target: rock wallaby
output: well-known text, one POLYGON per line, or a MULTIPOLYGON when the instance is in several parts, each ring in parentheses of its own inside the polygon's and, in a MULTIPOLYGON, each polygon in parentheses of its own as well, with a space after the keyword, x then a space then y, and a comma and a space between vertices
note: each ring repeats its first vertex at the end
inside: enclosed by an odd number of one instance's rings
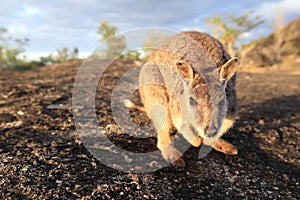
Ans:
POLYGON ((156 50, 151 54, 142 68, 139 75, 139 91, 143 106, 139 106, 128 100, 125 100, 125 106, 129 108, 135 108, 146 112, 148 116, 151 120, 157 132, 157 146, 165 160, 179 166, 185 166, 185 161, 182 159, 181 154, 174 146, 170 132, 173 126, 177 129, 190 144, 197 147, 203 143, 212 147, 216 150, 227 154, 234 155, 239 152, 233 145, 220 138, 234 124, 237 105, 235 90, 235 74, 238 62, 237 58, 231 58, 222 44, 218 40, 207 34, 195 31, 188 31, 176 34, 162 42, 156 50))

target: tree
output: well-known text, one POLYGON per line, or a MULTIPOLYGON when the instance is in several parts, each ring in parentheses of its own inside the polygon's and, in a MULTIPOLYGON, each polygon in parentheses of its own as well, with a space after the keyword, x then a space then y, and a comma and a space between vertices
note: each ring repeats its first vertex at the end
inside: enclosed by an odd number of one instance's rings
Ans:
POLYGON ((104 21, 102 22, 101 22, 99 27, 97 31, 98 34, 102 36, 100 40, 102 42, 103 42, 107 40, 112 37, 115 37, 117 29, 116 27, 110 25, 109 22, 104 21))
POLYGON ((57 49, 57 52, 56 59, 58 63, 62 63, 67 61, 69 56, 69 54, 68 56, 69 52, 68 48, 64 47, 65 48, 57 49))
POLYGON ((241 35, 245 33, 249 32, 261 24, 264 23, 264 19, 263 21, 259 15, 252 17, 253 11, 249 11, 238 17, 233 16, 232 14, 228 14, 226 15, 227 19, 225 19, 220 16, 214 16, 210 18, 206 19, 206 22, 212 30, 214 36, 220 40, 225 46, 228 50, 231 55, 235 55, 237 53, 236 49, 240 50, 241 46, 237 47, 236 44, 241 35))
POLYGON ((285 23, 285 18, 284 14, 282 10, 278 10, 276 13, 274 21, 274 26, 273 24, 274 32, 275 43, 276 55, 276 62, 281 62, 282 58, 281 53, 281 46, 283 43, 282 29, 284 28, 286 24, 285 23))
POLYGON ((129 51, 125 54, 122 55, 122 59, 123 58, 127 60, 133 60, 137 61, 141 60, 140 56, 141 56, 140 52, 136 50, 132 50, 134 51, 129 51))
POLYGON ((22 39, 15 39, 11 36, 8 34, 8 30, 4 27, 0 27, 0 69, 7 69, 12 70, 17 68, 25 63, 23 59, 22 61, 19 55, 25 51, 25 47, 28 43, 29 41, 30 40, 26 38, 22 39))
POLYGON ((99 27, 98 28, 97 33, 102 36, 101 37, 100 41, 102 42, 106 42, 107 46, 106 54, 106 58, 110 59, 121 55, 123 50, 126 48, 126 40, 125 36, 116 36, 117 28, 113 26, 110 25, 109 22, 104 22, 106 21, 102 22, 101 22, 99 27))
POLYGON ((79 49, 76 47, 74 47, 72 52, 70 53, 69 58, 71 60, 73 60, 78 59, 79 53, 79 49))
POLYGON ((47 65, 57 63, 61 63, 76 59, 78 58, 79 51, 78 48, 74 47, 72 51, 68 51, 70 50, 66 47, 64 47, 62 48, 57 50, 55 54, 50 54, 46 57, 41 57, 40 59, 40 63, 44 64, 42 65, 47 65))
POLYGON ((145 57, 149 56, 153 49, 154 48, 158 47, 158 45, 168 36, 162 32, 158 30, 155 30, 151 32, 149 38, 143 42, 143 51, 145 55, 144 55, 145 57))

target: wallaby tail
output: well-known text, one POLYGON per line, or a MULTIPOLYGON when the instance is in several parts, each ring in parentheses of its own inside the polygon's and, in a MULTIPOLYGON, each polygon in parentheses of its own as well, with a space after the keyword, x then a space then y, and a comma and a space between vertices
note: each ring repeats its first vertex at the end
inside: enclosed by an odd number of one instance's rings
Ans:
POLYGON ((140 111, 145 112, 145 108, 142 106, 134 104, 133 102, 127 99, 125 99, 124 102, 125 107, 130 108, 136 109, 140 111))

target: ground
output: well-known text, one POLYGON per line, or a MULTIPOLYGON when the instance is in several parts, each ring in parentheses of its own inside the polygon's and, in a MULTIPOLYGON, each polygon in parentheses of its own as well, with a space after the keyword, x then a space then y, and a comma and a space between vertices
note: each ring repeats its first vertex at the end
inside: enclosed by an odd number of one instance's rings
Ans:
MULTIPOLYGON (((188 162, 184 169, 168 166, 153 172, 137 174, 124 172, 108 167, 95 158, 85 147, 75 128, 72 110, 72 92, 76 74, 81 63, 79 60, 69 63, 41 68, 35 71, 17 72, 0 72, 0 199, 300 199, 300 80, 300 74, 289 71, 270 70, 257 73, 238 71, 237 88, 239 103, 239 112, 237 121, 235 125, 224 138, 236 146, 239 150, 239 154, 235 156, 226 155, 213 151, 203 158, 198 158, 199 148, 191 147, 184 153, 184 159, 188 162)), ((136 63, 124 61, 117 61, 111 65, 100 81, 96 96, 96 111, 99 123, 113 143, 127 150, 144 152, 156 150, 155 137, 140 139, 126 134, 115 124, 110 109, 110 95, 114 85, 127 70, 134 67, 136 63)), ((134 110, 130 111, 132 120, 138 124, 146 124, 150 123, 144 114, 134 110)))

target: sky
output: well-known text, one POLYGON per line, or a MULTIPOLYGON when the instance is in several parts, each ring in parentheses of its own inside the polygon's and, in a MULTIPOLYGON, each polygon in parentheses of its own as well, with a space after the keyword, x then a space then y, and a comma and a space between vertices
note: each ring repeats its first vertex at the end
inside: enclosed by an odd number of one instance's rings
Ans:
MULTIPOLYGON (((81 56, 89 55, 100 43, 100 37, 96 32, 101 21, 108 21, 112 25, 117 27, 120 34, 129 32, 132 33, 136 30, 145 27, 157 27, 176 31, 193 30, 208 32, 210 31, 205 23, 205 19, 215 15, 225 16, 226 14, 230 13, 236 16, 242 15, 244 12, 252 10, 256 14, 261 16, 266 22, 249 33, 245 34, 244 37, 249 40, 256 39, 262 36, 266 36, 272 32, 272 26, 276 12, 280 12, 284 13, 286 23, 300 16, 300 5, 299 0, 233 0, 229 1, 215 0, 191 0, 187 1, 179 0, 116 0, 51 0, 47 1, 39 0, 0 0, 0 26, 7 28, 10 34, 15 38, 28 38, 29 42, 26 48, 26 54, 29 59, 36 59, 41 56, 45 56, 56 51, 64 47, 71 49, 77 46, 81 56)), ((135 43, 135 47, 140 46, 135 43)))

